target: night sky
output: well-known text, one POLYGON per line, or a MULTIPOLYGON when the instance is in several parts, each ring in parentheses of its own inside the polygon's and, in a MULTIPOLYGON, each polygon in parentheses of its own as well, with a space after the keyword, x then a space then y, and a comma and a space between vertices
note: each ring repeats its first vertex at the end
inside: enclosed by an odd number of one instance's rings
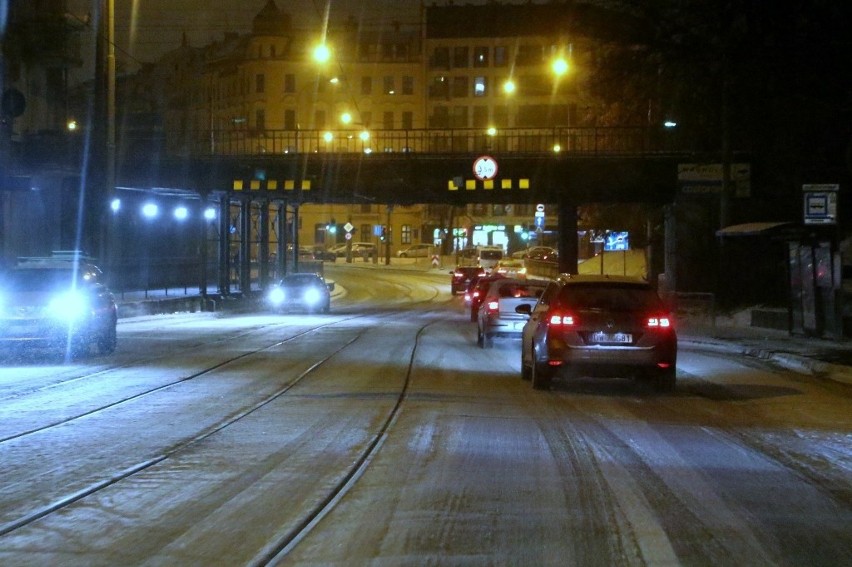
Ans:
MULTIPOLYGON (((268 0, 114 0, 117 53, 118 64, 132 68, 140 62, 154 61, 163 54, 180 46, 182 35, 186 33, 190 46, 199 47, 221 39, 226 32, 249 33, 253 17, 263 8, 268 0)), ((420 21, 421 0, 274 0, 279 9, 291 15, 296 26, 300 28, 319 28, 328 8, 332 21, 342 21, 351 16, 368 25, 386 25, 392 22, 415 25, 420 21)), ((69 10, 81 17, 92 11, 100 0, 69 0, 69 10)), ((448 0, 425 0, 424 5, 446 5, 448 0)), ((484 3, 484 0, 464 0, 469 4, 484 3)))

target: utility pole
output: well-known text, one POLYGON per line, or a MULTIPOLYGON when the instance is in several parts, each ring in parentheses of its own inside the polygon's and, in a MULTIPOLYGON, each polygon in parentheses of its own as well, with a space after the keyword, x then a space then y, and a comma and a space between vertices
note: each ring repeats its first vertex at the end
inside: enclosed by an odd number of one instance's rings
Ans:
POLYGON ((99 12, 96 63, 95 121, 91 128, 97 133, 98 157, 95 161, 95 168, 92 172, 93 183, 87 183, 93 190, 94 198, 87 200, 91 209, 86 212, 93 216, 94 220, 88 223, 91 228, 89 233, 95 239, 100 263, 107 267, 112 263, 111 239, 113 230, 110 205, 114 195, 115 185, 115 113, 115 45, 114 22, 114 0, 100 0, 99 12))

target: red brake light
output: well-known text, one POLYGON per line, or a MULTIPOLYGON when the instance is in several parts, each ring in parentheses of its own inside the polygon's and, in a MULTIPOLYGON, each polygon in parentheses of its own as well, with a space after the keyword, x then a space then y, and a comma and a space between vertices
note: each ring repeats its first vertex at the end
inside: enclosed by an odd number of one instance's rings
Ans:
POLYGON ((548 317, 548 321, 551 326, 574 326, 577 322, 576 318, 572 315, 568 314, 557 313, 553 313, 548 317))
POLYGON ((499 302, 497 301, 489 301, 487 305, 487 310, 490 312, 495 312, 499 311, 499 302))
POLYGON ((671 321, 669 317, 665 316, 652 316, 647 319, 647 326, 650 328, 659 328, 663 329, 671 327, 671 321))

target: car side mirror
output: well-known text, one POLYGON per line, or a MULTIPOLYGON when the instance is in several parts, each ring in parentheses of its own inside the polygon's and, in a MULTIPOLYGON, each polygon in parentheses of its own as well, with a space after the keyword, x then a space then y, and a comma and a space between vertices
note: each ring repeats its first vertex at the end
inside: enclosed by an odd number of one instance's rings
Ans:
POLYGON ((532 306, 527 303, 523 303, 525 304, 518 305, 515 309, 516 312, 523 315, 530 316, 532 311, 532 306))
POLYGON ((333 282, 326 282, 326 286, 329 292, 330 292, 334 291, 336 283, 332 281, 333 282))

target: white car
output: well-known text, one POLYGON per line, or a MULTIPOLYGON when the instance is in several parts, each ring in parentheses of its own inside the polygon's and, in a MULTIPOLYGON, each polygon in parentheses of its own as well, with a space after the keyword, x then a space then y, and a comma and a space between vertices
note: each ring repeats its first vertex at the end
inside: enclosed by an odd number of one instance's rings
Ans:
POLYGON ((433 252, 435 246, 428 244, 416 244, 402 249, 397 252, 397 256, 401 258, 414 257, 429 257, 433 252))

